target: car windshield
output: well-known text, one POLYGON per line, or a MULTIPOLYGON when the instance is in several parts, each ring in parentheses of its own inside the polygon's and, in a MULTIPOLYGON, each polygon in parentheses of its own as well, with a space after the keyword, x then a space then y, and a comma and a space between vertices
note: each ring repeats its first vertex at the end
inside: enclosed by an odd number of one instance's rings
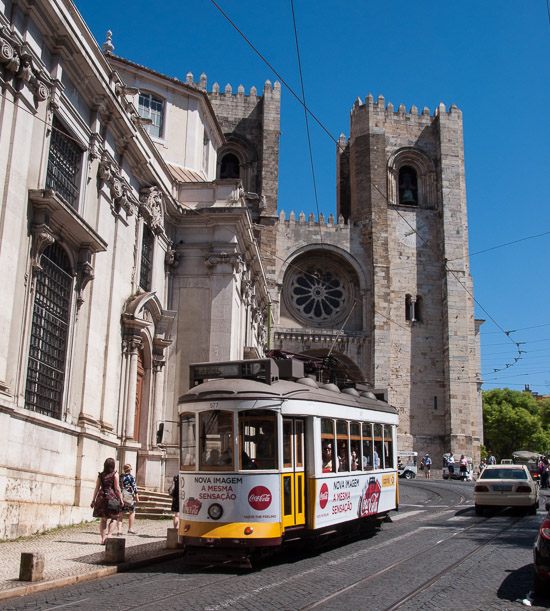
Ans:
POLYGON ((515 469, 487 468, 481 473, 480 479, 505 479, 524 480, 528 479, 527 474, 524 469, 519 468, 515 469))

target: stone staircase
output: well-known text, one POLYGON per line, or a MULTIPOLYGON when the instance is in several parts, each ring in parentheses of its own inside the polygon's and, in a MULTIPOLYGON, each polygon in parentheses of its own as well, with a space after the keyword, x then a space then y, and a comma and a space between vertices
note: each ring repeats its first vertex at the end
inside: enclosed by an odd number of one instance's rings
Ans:
POLYGON ((136 505, 136 518, 149 519, 166 519, 174 516, 171 510, 172 497, 166 493, 150 491, 145 488, 138 486, 139 501, 136 505))

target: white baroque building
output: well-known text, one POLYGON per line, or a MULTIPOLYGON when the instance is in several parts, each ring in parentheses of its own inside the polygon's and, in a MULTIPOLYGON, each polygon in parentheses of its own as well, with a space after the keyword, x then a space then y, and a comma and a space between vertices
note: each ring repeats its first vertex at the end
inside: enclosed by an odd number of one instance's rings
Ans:
POLYGON ((1 1, 0 21, 0 109, 0 277, 3 285, 0 294, 0 540, 91 518, 90 503, 97 473, 107 457, 134 464, 139 484, 159 490, 177 467, 176 398, 187 389, 188 362, 239 358, 263 354, 267 339, 268 292, 252 221, 253 202, 246 200, 239 179, 216 179, 218 150, 226 141, 205 90, 145 70, 129 84, 109 62, 110 41, 100 50, 71 0, 1 1), (160 87, 164 93, 161 101, 154 92, 160 87), (156 438, 162 422, 163 436, 156 438))

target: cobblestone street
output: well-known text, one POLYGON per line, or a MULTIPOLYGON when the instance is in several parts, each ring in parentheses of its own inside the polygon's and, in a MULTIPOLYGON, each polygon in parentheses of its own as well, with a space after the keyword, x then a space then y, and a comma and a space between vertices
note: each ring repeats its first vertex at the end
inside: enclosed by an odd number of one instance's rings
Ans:
MULTIPOLYGON (((135 567, 121 575, 105 575, 100 579, 78 583, 74 579, 69 586, 2 601, 1 609, 53 609, 57 608, 102 609, 207 609, 212 611, 226 609, 268 610, 283 609, 397 609, 417 610, 422 609, 507 610, 523 608, 528 601, 535 610, 547 609, 549 600, 527 600, 533 585, 532 545, 543 516, 544 496, 537 516, 529 516, 507 509, 484 517, 475 516, 472 501, 473 483, 417 480, 401 484, 401 508, 374 536, 356 539, 321 550, 298 548, 286 551, 250 571, 221 568, 195 568, 187 566, 181 557, 135 567)), ((37 544, 48 550, 47 561, 55 565, 54 574, 70 576, 79 567, 81 578, 99 570, 115 572, 116 568, 100 566, 102 552, 95 523, 0 545, 3 572, 11 564, 11 574, 1 572, 3 592, 17 584, 18 553, 37 544), (63 556, 72 548, 71 560, 63 556)), ((127 560, 144 560, 152 554, 169 553, 165 548, 165 530, 170 522, 141 521, 139 525, 139 535, 128 539, 127 560)))

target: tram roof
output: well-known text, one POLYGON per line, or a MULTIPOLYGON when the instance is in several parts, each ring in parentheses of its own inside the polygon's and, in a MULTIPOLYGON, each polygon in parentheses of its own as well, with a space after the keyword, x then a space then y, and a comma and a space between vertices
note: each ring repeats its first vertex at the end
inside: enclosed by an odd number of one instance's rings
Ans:
POLYGON ((227 399, 241 399, 278 398, 282 400, 294 400, 319 402, 372 410, 394 414, 398 414, 396 408, 383 401, 359 394, 350 394, 340 391, 335 385, 324 385, 325 389, 310 379, 294 381, 284 380, 279 380, 270 384, 248 379, 217 379, 204 382, 192 388, 179 398, 179 404, 199 401, 227 399))

